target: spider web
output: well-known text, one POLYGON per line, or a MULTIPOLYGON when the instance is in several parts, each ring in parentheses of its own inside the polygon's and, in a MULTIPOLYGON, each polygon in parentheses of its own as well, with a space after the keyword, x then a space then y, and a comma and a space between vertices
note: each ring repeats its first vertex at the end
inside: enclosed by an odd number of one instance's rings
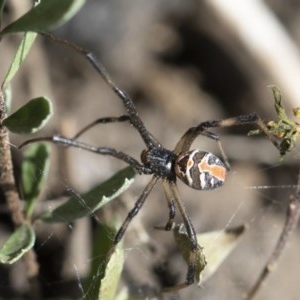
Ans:
MULTIPOLYGON (((228 35, 228 43, 219 41, 212 28, 222 29, 205 18, 206 8, 185 4, 181 1, 167 1, 164 5, 155 1, 132 1, 128 6, 112 0, 110 5, 103 2, 98 16, 90 17, 98 1, 90 1, 92 8, 85 10, 73 24, 75 27, 68 38, 95 51, 100 50, 101 58, 109 67, 115 80, 129 91, 147 128, 168 148, 172 149, 183 132, 200 121, 232 116, 257 110, 264 116, 270 118, 274 116, 271 98, 265 86, 271 82, 252 62, 237 42, 228 35), (191 12, 200 11, 195 18, 191 17, 191 12), (88 19, 93 20, 92 24, 86 25, 88 19), (80 41, 80 30, 85 31, 80 41), (153 37, 145 40, 145 35, 153 37)), ((249 228, 235 250, 213 276, 199 288, 195 285, 175 294, 165 295, 165 299, 240 299, 256 280, 273 249, 284 223, 289 197, 293 194, 298 171, 299 153, 297 149, 289 155, 282 165, 278 164, 279 155, 265 137, 261 139, 246 137, 247 128, 231 131, 217 130, 233 168, 224 187, 215 191, 204 192, 194 191, 179 182, 179 188, 197 232, 221 230, 248 223, 249 228)), ((37 225, 38 240, 35 248, 42 266, 41 278, 45 295, 54 297, 63 296, 76 299, 91 299, 90 292, 97 285, 99 278, 97 274, 91 279, 86 291, 84 285, 91 263, 99 257, 90 253, 97 228, 104 223, 104 217, 122 220, 147 182, 148 176, 138 176, 133 186, 118 199, 90 218, 81 220, 72 224, 50 225, 37 225)), ((41 79, 41 92, 48 91, 56 101, 53 129, 70 136, 93 119, 97 117, 124 114, 123 109, 118 100, 87 65, 85 60, 58 45, 47 45, 50 54, 43 57, 38 65, 45 66, 45 72, 33 74, 41 79), (51 79, 45 79, 49 72, 51 79), (56 84, 51 87, 51 80, 56 84)), ((170 281, 180 282, 185 278, 186 266, 176 247, 172 234, 154 230, 153 226, 165 224, 168 213, 162 190, 158 185, 140 213, 130 225, 125 237, 125 265, 120 287, 130 287, 138 300, 153 294, 153 288, 170 281)), ((59 149, 53 145, 52 170, 44 192, 46 199, 53 199, 63 195, 77 195, 77 201, 84 205, 84 200, 79 195, 97 183, 102 182, 124 165, 106 157, 101 157, 71 149, 59 149)), ((262 290, 258 299, 298 299, 297 280, 299 272, 298 256, 300 245, 299 238, 295 234, 286 253, 262 290)), ((107 127, 94 128, 84 139, 91 144, 112 146, 138 158, 143 146, 136 132, 129 126, 112 124, 107 127)), ((18 263, 10 272, 13 290, 22 292, 25 288, 24 280, 17 275, 26 273, 18 263)), ((203 138, 198 138, 194 148, 213 151, 218 156, 215 144, 203 138)), ((0 292, 5 296, 8 279, 4 276, 0 277, 0 292)), ((53 210, 53 204, 41 204, 43 210, 53 210)), ((69 31, 66 26, 62 33, 69 31)))

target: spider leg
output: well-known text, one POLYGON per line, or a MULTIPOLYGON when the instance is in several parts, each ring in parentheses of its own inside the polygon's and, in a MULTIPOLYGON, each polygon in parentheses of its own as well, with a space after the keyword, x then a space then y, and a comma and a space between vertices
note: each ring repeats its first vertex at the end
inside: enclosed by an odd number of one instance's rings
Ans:
POLYGON ((177 144, 174 151, 177 155, 181 153, 186 152, 190 149, 191 145, 195 139, 199 135, 203 135, 213 139, 217 141, 221 152, 222 156, 226 158, 226 156, 221 145, 221 143, 218 136, 214 134, 208 132, 207 129, 213 128, 228 127, 242 125, 251 124, 255 124, 264 132, 274 145, 278 149, 280 150, 280 146, 277 140, 269 131, 267 127, 260 117, 254 112, 249 114, 225 119, 221 120, 216 120, 203 122, 196 126, 188 129, 181 138, 177 144))
POLYGON ((142 193, 139 197, 134 206, 130 211, 125 219, 122 224, 115 236, 111 247, 109 251, 107 256, 108 260, 114 251, 117 245, 121 240, 128 227, 128 226, 132 220, 138 213, 139 212, 148 196, 156 184, 159 178, 155 176, 152 177, 152 178, 145 188, 142 193))
POLYGON ((149 132, 146 128, 144 124, 141 120, 139 116, 135 106, 132 100, 127 93, 120 89, 116 84, 111 78, 103 65, 97 59, 93 52, 85 52, 86 57, 91 64, 102 77, 106 83, 107 83, 118 96, 122 101, 126 109, 128 114, 130 117, 130 121, 133 126, 137 129, 148 148, 159 147, 160 145, 158 141, 149 132))
POLYGON ((122 115, 118 117, 105 117, 94 120, 94 121, 87 125, 74 135, 73 139, 76 139, 84 133, 93 127, 98 124, 104 124, 117 122, 121 122, 130 121, 130 117, 127 115, 122 115))
POLYGON ((176 182, 172 181, 164 180, 162 183, 165 190, 169 196, 176 204, 182 217, 190 242, 190 252, 188 264, 188 268, 186 277, 186 281, 182 283, 172 287, 168 287, 163 289, 164 292, 171 292, 179 290, 188 286, 194 283, 196 275, 196 263, 197 255, 199 247, 195 230, 191 221, 187 213, 180 196, 176 184, 176 182))
POLYGON ((154 173, 150 169, 146 167, 134 158, 123 152, 117 150, 113 148, 105 147, 99 147, 91 145, 72 139, 59 135, 53 135, 53 136, 38 138, 34 138, 26 141, 18 147, 22 148, 27 145, 33 143, 41 141, 46 141, 51 142, 62 145, 83 149, 87 151, 103 155, 106 155, 114 157, 127 163, 133 167, 138 173, 143 174, 150 174, 154 173))
POLYGON ((135 106, 131 98, 127 94, 127 93, 120 88, 112 79, 105 68, 96 57, 94 53, 90 52, 90 51, 80 47, 76 44, 53 35, 49 33, 44 32, 40 32, 41 35, 46 37, 59 43, 71 48, 85 56, 86 58, 92 66, 103 79, 106 83, 117 95, 122 102, 130 118, 131 123, 137 130, 148 148, 160 147, 160 144, 146 128, 139 116, 135 106))
POLYGON ((209 138, 214 140, 215 141, 216 141, 218 147, 222 157, 224 163, 228 171, 230 171, 230 166, 227 155, 226 154, 224 150, 220 139, 218 135, 212 132, 204 130, 201 134, 202 135, 209 138))
POLYGON ((169 184, 167 183, 163 183, 168 180, 164 179, 161 181, 163 182, 162 184, 165 194, 168 203, 169 213, 169 217, 167 222, 165 226, 156 226, 153 228, 160 230, 170 231, 173 227, 176 214, 175 202, 174 201, 173 193, 169 193, 171 192, 169 188, 165 187, 169 184))

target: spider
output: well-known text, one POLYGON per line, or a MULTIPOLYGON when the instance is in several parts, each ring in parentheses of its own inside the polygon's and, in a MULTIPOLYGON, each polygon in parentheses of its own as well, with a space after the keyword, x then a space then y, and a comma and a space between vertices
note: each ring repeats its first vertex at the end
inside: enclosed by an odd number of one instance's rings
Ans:
POLYGON ((202 122, 196 126, 189 128, 182 136, 173 150, 166 149, 161 144, 148 130, 139 116, 133 101, 112 79, 102 64, 93 53, 61 38, 48 33, 40 33, 47 37, 74 49, 85 56, 89 62, 106 83, 117 95, 126 110, 126 114, 116 117, 99 118, 85 127, 72 138, 56 134, 52 136, 31 139, 24 142, 20 148, 28 144, 39 141, 48 141, 62 145, 80 148, 98 154, 111 156, 125 162, 133 167, 140 174, 153 175, 130 211, 113 239, 109 257, 123 237, 130 223, 140 210, 157 182, 161 181, 169 210, 168 219, 165 226, 157 226, 158 229, 170 231, 175 224, 176 206, 181 216, 190 242, 190 251, 185 281, 174 286, 165 288, 164 291, 176 291, 194 283, 196 276, 196 265, 197 253, 200 248, 194 227, 182 201, 176 184, 177 178, 190 187, 197 190, 213 190, 223 185, 230 170, 230 166, 218 135, 208 130, 213 128, 226 127, 248 124, 256 124, 269 138, 276 148, 281 149, 275 137, 270 134, 265 124, 256 112, 220 120, 213 120, 202 122), (97 124, 105 124, 114 122, 129 122, 136 130, 145 143, 146 148, 142 152, 140 161, 123 152, 113 148, 93 146, 79 141, 78 137, 97 124), (199 134, 216 141, 221 154, 221 159, 210 152, 197 149, 191 150, 191 145, 199 134))

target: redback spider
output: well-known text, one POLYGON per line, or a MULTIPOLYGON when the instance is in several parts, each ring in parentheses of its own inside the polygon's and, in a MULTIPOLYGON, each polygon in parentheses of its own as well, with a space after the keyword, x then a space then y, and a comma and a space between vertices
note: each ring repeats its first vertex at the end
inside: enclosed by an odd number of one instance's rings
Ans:
POLYGON ((194 227, 189 217, 179 193, 176 183, 177 177, 190 187, 199 190, 210 190, 215 189, 223 185, 230 168, 228 161, 218 136, 208 130, 213 128, 234 126, 254 123, 264 132, 276 147, 280 149, 278 142, 269 132, 263 121, 255 112, 248 114, 221 120, 206 121, 188 129, 180 139, 173 150, 169 150, 163 147, 153 135, 148 130, 140 118, 132 100, 111 78, 106 70, 93 53, 82 48, 77 45, 47 33, 41 34, 74 49, 85 56, 107 84, 117 95, 124 106, 127 114, 116 117, 107 117, 98 119, 85 127, 71 139, 57 134, 52 136, 32 139, 23 143, 20 147, 38 141, 49 141, 58 144, 75 147, 99 154, 111 156, 125 162, 130 165, 140 174, 152 175, 151 179, 128 214, 114 238, 110 254, 112 253, 122 238, 132 220, 139 212, 156 183, 161 180, 169 209, 169 216, 165 226, 157 228, 170 231, 173 227, 177 207, 182 218, 190 243, 190 252, 186 277, 185 281, 173 287, 165 288, 164 291, 173 291, 178 290, 194 283, 196 276, 196 260, 199 247, 194 227), (112 148, 94 146, 78 141, 78 137, 96 124, 114 123, 112 122, 128 122, 136 129, 146 145, 146 149, 141 152, 141 162, 125 153, 112 148), (200 150, 189 150, 197 135, 202 135, 216 141, 221 154, 222 160, 212 153, 200 150))

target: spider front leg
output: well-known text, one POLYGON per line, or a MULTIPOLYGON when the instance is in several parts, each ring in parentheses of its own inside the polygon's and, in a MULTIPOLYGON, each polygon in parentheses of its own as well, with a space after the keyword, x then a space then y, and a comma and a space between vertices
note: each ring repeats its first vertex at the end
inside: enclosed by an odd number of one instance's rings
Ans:
POLYGON ((125 153, 109 147, 99 147, 91 145, 72 139, 59 135, 55 135, 46 137, 39 138, 35 138, 28 140, 21 144, 18 148, 22 148, 27 145, 32 143, 44 141, 65 146, 69 146, 86 150, 87 151, 92 152, 97 154, 110 156, 116 158, 125 162, 132 166, 138 173, 143 174, 153 174, 152 170, 148 168, 142 164, 134 158, 125 153))
POLYGON ((199 135, 203 135, 213 139, 217 141, 221 153, 226 164, 226 156, 220 141, 217 135, 208 132, 207 130, 213 128, 218 128, 236 126, 240 125, 255 124, 264 132, 276 148, 280 150, 280 145, 277 140, 269 131, 267 127, 263 121, 256 112, 245 115, 242 115, 235 117, 225 119, 221 120, 216 120, 203 122, 198 125, 187 130, 180 140, 177 144, 174 151, 177 155, 178 154, 186 152, 190 149, 191 145, 195 139, 199 135))
POLYGON ((110 123, 123 122, 130 121, 130 117, 127 115, 122 115, 118 117, 105 117, 97 119, 84 127, 78 133, 74 135, 73 139, 76 139, 84 133, 93 127, 98 124, 105 124, 110 123))
MULTIPOLYGON (((199 126, 190 128, 187 131, 181 138, 177 144, 174 150, 175 153, 179 156, 180 154, 187 153, 189 150, 193 142, 198 135, 202 135, 209 138, 213 140, 217 143, 223 162, 224 163, 227 170, 228 171, 230 171, 230 164, 223 148, 222 144, 218 135, 212 132, 206 130, 206 128, 204 127, 200 129, 198 128, 202 123, 199 126)), ((209 120, 208 122, 204 122, 206 123, 210 122, 209 120)))
POLYGON ((223 148, 222 144, 218 135, 212 132, 206 131, 201 132, 201 136, 202 135, 209 138, 213 140, 217 143, 222 158, 224 163, 227 170, 228 171, 230 171, 230 164, 228 160, 228 158, 223 148))
POLYGON ((146 128, 139 116, 135 106, 132 100, 129 95, 116 84, 109 74, 106 69, 103 65, 97 58, 95 54, 86 49, 80 47, 76 44, 53 35, 49 33, 43 32, 38 32, 43 36, 71 48, 81 54, 84 55, 87 60, 96 71, 119 98, 123 104, 127 112, 130 117, 130 122, 136 129, 147 146, 149 148, 160 146, 158 141, 154 137, 146 128))

